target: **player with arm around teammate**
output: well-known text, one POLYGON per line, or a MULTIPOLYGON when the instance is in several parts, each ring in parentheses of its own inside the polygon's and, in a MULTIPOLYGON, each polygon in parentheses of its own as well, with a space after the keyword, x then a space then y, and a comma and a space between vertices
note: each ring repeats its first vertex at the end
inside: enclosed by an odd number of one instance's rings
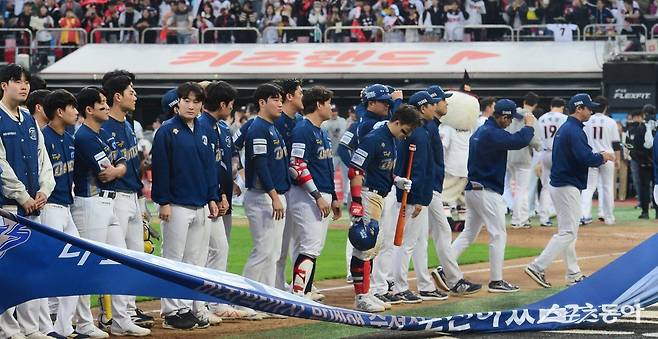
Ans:
POLYGON ((506 206, 502 197, 508 150, 517 150, 528 146, 534 134, 533 126, 536 120, 531 113, 526 113, 523 117, 526 126, 513 134, 505 130, 511 123, 517 109, 516 103, 508 99, 501 99, 496 102, 494 113, 471 137, 469 144, 468 167, 468 182, 465 193, 467 211, 465 227, 462 233, 453 241, 452 248, 457 259, 475 239, 484 224, 489 234, 490 281, 488 285, 488 291, 492 293, 511 293, 519 291, 519 287, 503 280, 503 266, 506 241, 505 214, 506 206))
POLYGON ((587 142, 587 136, 583 130, 584 124, 591 117, 592 109, 600 106, 587 94, 581 93, 573 96, 569 101, 569 108, 572 113, 556 133, 553 145, 553 163, 550 182, 550 191, 557 213, 558 231, 550 240, 541 254, 525 268, 525 272, 539 285, 547 288, 552 286, 545 278, 545 271, 557 256, 564 255, 567 268, 566 276, 567 286, 583 281, 584 277, 577 263, 575 248, 581 212, 581 191, 587 187, 588 167, 600 167, 604 162, 616 160, 613 152, 594 153, 587 142))
MULTIPOLYGON (((208 226, 207 219, 217 218, 219 213, 217 203, 219 199, 218 193, 217 170, 211 142, 211 132, 196 119, 201 110, 204 97, 204 90, 196 83, 188 82, 178 86, 178 114, 164 123, 158 130, 155 136, 152 153, 153 157, 153 200, 160 205, 159 213, 163 237, 162 254, 165 258, 204 267, 208 246, 208 238, 204 237, 208 226)), ((204 304, 187 300, 164 298, 161 301, 161 312, 164 319, 163 328, 175 329, 207 328, 211 323, 206 316, 204 304)))
POLYGON ((330 140, 327 133, 320 128, 321 123, 331 118, 331 100, 333 96, 332 92, 323 87, 316 86, 305 92, 303 98, 305 119, 298 123, 293 131, 291 139, 292 148, 291 153, 291 160, 289 169, 293 184, 288 194, 288 212, 286 218, 293 228, 293 248, 294 260, 293 271, 292 292, 299 295, 310 297, 311 289, 316 268, 316 260, 323 249, 328 227, 330 221, 329 214, 333 212, 333 220, 337 220, 341 213, 341 205, 336 197, 334 183, 334 171, 330 140))
POLYGON ((385 199, 394 183, 396 187, 409 191, 411 187, 411 180, 393 175, 396 157, 396 139, 405 139, 420 123, 420 114, 414 107, 407 105, 402 105, 393 115, 390 121, 366 136, 355 151, 351 161, 349 172, 352 200, 350 207, 350 215, 356 220, 350 231, 350 241, 354 245, 354 249, 351 263, 351 273, 354 280, 355 298, 355 308, 362 311, 371 312, 382 312, 387 305, 379 299, 370 293, 370 279, 372 259, 377 255, 382 246, 383 237, 377 236, 378 227, 372 224, 381 221, 385 199), (365 224, 377 230, 377 232, 354 232, 359 225, 365 224))
POLYGON ((587 136, 588 144, 592 147, 592 151, 596 153, 606 152, 615 154, 615 162, 607 161, 598 167, 594 167, 589 169, 586 189, 582 191, 581 202, 582 213, 581 224, 585 225, 592 222, 591 210, 593 193, 598 187, 599 215, 599 219, 609 226, 615 223, 614 210, 614 169, 619 167, 621 145, 619 132, 615 120, 607 115, 607 99, 600 96, 593 100, 600 105, 592 110, 596 111, 589 120, 584 123, 584 130, 587 136))

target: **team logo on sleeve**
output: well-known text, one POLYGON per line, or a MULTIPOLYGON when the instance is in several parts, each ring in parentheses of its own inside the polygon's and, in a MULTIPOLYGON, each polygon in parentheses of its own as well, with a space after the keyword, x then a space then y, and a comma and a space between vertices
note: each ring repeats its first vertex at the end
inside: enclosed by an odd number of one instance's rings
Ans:
POLYGON ((205 135, 202 136, 202 141, 205 146, 209 145, 208 144, 208 137, 205 135))
POLYGON ((173 134, 177 135, 179 132, 180 131, 176 128, 175 128, 172 130, 173 134))
POLYGON ((29 136, 31 140, 37 140, 37 133, 35 128, 33 127, 32 126, 29 130, 29 136))
POLYGON ((31 230, 24 226, 20 224, 7 221, 9 220, 4 219, 4 223, 9 223, 9 225, 4 225, 0 226, 0 259, 10 250, 17 247, 26 242, 27 242, 31 234, 31 230))

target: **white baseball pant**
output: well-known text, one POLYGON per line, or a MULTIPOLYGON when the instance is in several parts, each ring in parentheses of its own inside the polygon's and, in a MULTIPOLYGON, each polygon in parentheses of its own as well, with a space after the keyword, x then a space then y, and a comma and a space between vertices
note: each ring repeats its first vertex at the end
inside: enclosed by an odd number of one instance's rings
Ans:
POLYGON ((213 220, 209 220, 209 227, 207 231, 210 231, 209 238, 208 256, 207 258, 206 267, 222 271, 227 271, 229 245, 228 238, 226 234, 226 230, 225 223, 227 219, 230 221, 231 215, 225 215, 213 220))
MULTIPOLYGON (((298 186, 292 186, 287 196, 288 211, 287 220, 289 219, 293 227, 293 232, 295 236, 293 240, 293 251, 296 255, 303 254, 307 256, 315 258, 319 257, 324 246, 331 217, 329 216, 323 218, 317 205, 315 199, 302 188, 298 186)), ((327 193, 321 193, 323 199, 329 204, 331 204, 332 198, 331 194, 327 193)), ((296 256, 291 259, 296 261, 296 256)))
POLYGON ((604 218, 606 224, 615 224, 614 209, 614 163, 609 161, 598 167, 589 168, 587 186, 587 188, 581 192, 581 207, 582 217, 591 219, 592 199, 594 192, 598 187, 599 197, 598 195, 599 207, 599 216, 604 218))
POLYGON ((567 267, 566 279, 572 279, 577 278, 581 275, 581 271, 578 265, 575 247, 576 243, 578 230, 580 222, 581 212, 579 203, 581 198, 579 189, 573 186, 557 187, 550 186, 551 196, 557 212, 558 232, 549 241, 542 253, 530 264, 530 268, 539 272, 544 272, 553 262, 558 255, 564 254, 565 260, 567 267))
POLYGON ((466 248, 472 244, 478 235, 483 225, 485 225, 489 235, 490 281, 498 281, 503 280, 503 265, 506 242, 505 211, 506 206, 501 195, 495 192, 484 189, 485 190, 474 190, 466 191, 465 195, 467 206, 467 212, 464 230, 455 240, 452 244, 452 248, 456 259, 460 256, 466 248))
POLYGON ((542 173, 540 179, 542 184, 542 188, 540 194, 540 206, 538 211, 540 223, 545 224, 549 221, 551 216, 554 212, 555 208, 550 194, 550 177, 552 165, 552 151, 544 151, 541 162, 542 166, 542 173))
MULTIPOLYGON (((161 225, 163 241, 162 242, 162 257, 179 262, 187 263, 203 267, 207 260, 209 233, 207 230, 209 227, 208 218, 209 210, 205 207, 182 206, 171 204, 171 213, 169 221, 162 221, 161 225)), ((199 312, 205 303, 201 302, 195 302, 188 300, 164 298, 161 301, 161 313, 164 317, 178 313, 176 312, 189 310, 195 313, 199 312)))
POLYGON ((528 202, 529 197, 528 192, 530 181, 531 167, 524 167, 514 163, 511 167, 510 165, 507 170, 510 175, 510 180, 513 180, 515 184, 514 202, 512 210, 513 210, 511 221, 512 224, 522 224, 528 222, 529 219, 528 202))
POLYGON ((656 185, 654 185, 653 194, 654 201, 658 202, 658 184, 656 185))
MULTIPOLYGON (((132 193, 118 192, 114 201, 114 213, 117 218, 122 229, 126 245, 128 249, 140 252, 144 252, 143 227, 143 213, 137 193, 132 193)), ((134 316, 136 307, 136 296, 127 296, 128 300, 128 313, 134 316)))
POLYGON ((377 241, 378 247, 375 258, 372 263, 371 290, 374 294, 385 294, 388 290, 388 281, 393 279, 393 241, 395 230, 395 226, 399 209, 394 187, 383 200, 384 205, 379 222, 380 229, 377 241))
MULTIPOLYGON (((124 233, 118 220, 114 213, 114 200, 109 198, 95 196, 91 197, 75 197, 71 212, 73 220, 78 229, 81 238, 97 241, 122 248, 126 248, 124 233)), ((130 299, 128 296, 112 295, 112 301, 113 327, 121 329, 125 327, 132 322, 127 310, 127 306, 130 299)), ((76 310, 76 317, 78 317, 78 322, 85 324, 89 324, 93 323, 93 317, 91 313, 89 296, 80 296, 76 310)))
MULTIPOLYGON (((457 259, 452 249, 452 231, 444 211, 441 193, 434 191, 432 199, 428 208, 428 216, 429 234, 432 238, 434 242, 436 252, 446 275, 447 283, 449 287, 453 287, 463 278, 463 274, 458 266, 457 259)), ((425 251, 425 256, 427 256, 427 251, 425 251)), ((427 238, 424 242, 427 243, 427 238)), ((421 251, 417 251, 421 254, 421 251)))
MULTIPOLYGON (((285 286, 287 282, 285 276, 285 270, 289 258, 294 261, 295 256, 293 252, 293 245, 295 236, 294 231, 294 227, 291 221, 288 217, 290 213, 290 203, 288 202, 285 213, 286 214, 283 231, 280 252, 277 257, 275 276, 275 287, 282 290, 285 290, 285 286)), ((290 192, 291 191, 285 192, 286 201, 288 201, 290 192)))
MULTIPOLYGON (((394 283, 393 293, 398 293, 403 292, 409 289, 408 280, 409 262, 412 257, 414 261, 414 268, 417 274, 419 278, 424 277, 428 279, 430 288, 428 288, 428 281, 424 282, 423 287, 419 282, 418 287, 418 291, 431 291, 435 290, 429 274, 427 262, 427 256, 412 256, 412 252, 416 249, 421 250, 424 248, 424 252, 427 253, 428 215, 428 209, 425 205, 417 217, 411 218, 414 211, 414 205, 406 205, 406 216, 402 244, 399 246, 393 246, 392 251, 392 265, 391 269, 394 283), (426 273, 422 275, 418 275, 422 271, 426 273)), ((399 203, 398 209, 402 208, 399 203)))
POLYGON ((5 338, 10 338, 15 335, 21 335, 21 330, 20 326, 18 322, 13 315, 15 311, 15 307, 7 309, 4 313, 0 314, 0 337, 5 338))
MULTIPOLYGON (((80 237, 78 230, 74 222, 69 207, 55 204, 48 203, 44 207, 41 213, 41 217, 43 224, 57 230, 76 237, 80 237)), ((68 336, 74 332, 73 323, 74 315, 79 304, 80 296, 69 296, 67 297, 58 297, 58 307, 56 311, 57 317, 54 325, 54 329, 59 335, 68 336)), ((94 325, 93 319, 82 317, 76 319, 76 327, 82 333, 89 332, 94 325)))
MULTIPOLYGON (((272 199, 267 193, 255 191, 250 189, 245 193, 244 202, 245 213, 248 219, 252 240, 252 248, 243 271, 243 276, 250 279, 263 283, 269 286, 274 286, 276 269, 276 261, 280 254, 284 227, 285 219, 277 220, 273 219, 272 199)), ((278 195, 285 211, 287 206, 285 195, 278 195)))

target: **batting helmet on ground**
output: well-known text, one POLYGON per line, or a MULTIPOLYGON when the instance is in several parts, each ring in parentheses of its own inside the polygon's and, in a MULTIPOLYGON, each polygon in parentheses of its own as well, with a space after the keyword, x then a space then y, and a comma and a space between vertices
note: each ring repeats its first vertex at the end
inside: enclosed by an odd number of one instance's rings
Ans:
POLYGON ((371 249, 375 247, 376 242, 379 231, 379 225, 376 220, 372 220, 366 224, 362 219, 353 223, 349 230, 348 235, 349 240, 353 247, 361 251, 366 251, 371 249))

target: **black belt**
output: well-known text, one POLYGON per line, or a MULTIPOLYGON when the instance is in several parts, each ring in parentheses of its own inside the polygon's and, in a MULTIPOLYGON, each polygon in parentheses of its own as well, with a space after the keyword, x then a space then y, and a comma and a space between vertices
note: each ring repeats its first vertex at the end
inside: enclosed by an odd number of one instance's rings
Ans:
POLYGON ((98 196, 102 198, 106 198, 115 199, 116 197, 116 193, 115 191, 111 191, 101 190, 98 195, 98 196))
POLYGON ((476 191, 483 191, 485 188, 482 186, 472 186, 471 190, 476 191))

